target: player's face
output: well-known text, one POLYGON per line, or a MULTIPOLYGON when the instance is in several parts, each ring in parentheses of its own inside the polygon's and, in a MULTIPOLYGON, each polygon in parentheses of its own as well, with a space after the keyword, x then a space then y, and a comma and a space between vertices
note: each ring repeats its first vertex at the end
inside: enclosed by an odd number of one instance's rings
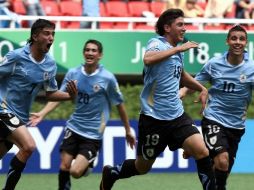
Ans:
POLYGON ((183 41, 186 30, 185 26, 184 19, 183 17, 180 17, 176 19, 172 24, 167 26, 166 24, 165 29, 165 30, 169 35, 169 36, 172 41, 171 40, 172 45, 176 45, 178 43, 183 41))
POLYGON ((55 32, 54 29, 50 28, 45 28, 36 35, 34 35, 34 44, 37 44, 38 48, 40 49, 42 53, 47 53, 49 50, 52 44, 53 44, 55 32))
POLYGON ((99 61, 102 55, 99 51, 98 48, 98 46, 97 45, 92 43, 88 43, 86 46, 86 47, 83 54, 84 54, 84 56, 86 64, 90 64, 90 65, 94 64, 98 64, 99 61))
POLYGON ((242 55, 247 44, 247 37, 245 33, 241 31, 232 31, 230 35, 228 39, 227 38, 227 43, 229 47, 229 52, 234 54, 237 55, 242 55))

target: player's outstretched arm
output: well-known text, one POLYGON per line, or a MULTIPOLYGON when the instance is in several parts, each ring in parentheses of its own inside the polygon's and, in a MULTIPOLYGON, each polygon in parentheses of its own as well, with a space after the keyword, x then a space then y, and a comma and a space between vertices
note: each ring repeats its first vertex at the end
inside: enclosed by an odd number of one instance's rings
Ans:
POLYGON ((41 111, 37 112, 30 113, 30 117, 29 120, 28 125, 34 127, 38 125, 48 113, 52 111, 58 106, 60 102, 48 102, 46 105, 41 111))
POLYGON ((122 103, 118 105, 117 104, 117 108, 122 121, 124 124, 125 129, 126 133, 126 140, 129 146, 133 149, 135 145, 136 141, 136 139, 134 135, 132 134, 131 129, 129 122, 129 120, 126 112, 125 107, 123 103, 122 103))
POLYGON ((195 91, 199 91, 200 93, 197 101, 195 102, 201 102, 202 106, 200 113, 202 113, 205 108, 208 96, 208 92, 206 88, 200 83, 196 80, 190 75, 184 71, 183 70, 181 77, 181 84, 191 90, 195 91))
POLYGON ((179 46, 173 47, 167 50, 161 51, 147 51, 144 56, 143 61, 145 65, 153 65, 159 63, 164 60, 173 55, 179 52, 183 52, 188 50, 192 48, 196 48, 198 47, 198 43, 191 41, 189 41, 179 46))

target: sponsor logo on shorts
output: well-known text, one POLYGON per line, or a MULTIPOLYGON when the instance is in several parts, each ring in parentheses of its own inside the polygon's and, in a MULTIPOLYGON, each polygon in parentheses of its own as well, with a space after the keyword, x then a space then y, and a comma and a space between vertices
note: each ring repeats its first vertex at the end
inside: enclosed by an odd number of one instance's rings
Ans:
POLYGON ((152 157, 154 154, 154 149, 150 149, 152 148, 146 150, 146 152, 147 156, 152 157))
POLYGON ((92 152, 90 151, 88 151, 89 157, 90 160, 93 156, 92 152))
POLYGON ((224 148, 221 146, 217 147, 215 147, 215 150, 218 151, 222 150, 224 148))
POLYGON ((217 141, 217 136, 214 136, 209 139, 211 145, 214 145, 217 141))
POLYGON ((71 131, 67 129, 65 132, 64 139, 65 139, 69 138, 72 134, 72 131, 71 131))
POLYGON ((11 118, 10 121, 11 124, 16 125, 20 124, 20 123, 19 119, 15 116, 11 118))

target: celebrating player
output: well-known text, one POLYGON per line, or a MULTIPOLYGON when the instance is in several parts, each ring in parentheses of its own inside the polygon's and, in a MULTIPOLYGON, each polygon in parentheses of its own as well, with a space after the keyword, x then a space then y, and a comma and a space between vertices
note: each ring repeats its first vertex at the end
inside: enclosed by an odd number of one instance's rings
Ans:
POLYGON ((102 178, 100 185, 100 190, 110 190, 116 180, 147 173, 151 168, 157 156, 164 151, 166 147, 173 151, 182 148, 190 153, 196 159, 198 174, 204 190, 215 190, 215 184, 212 166, 208 151, 201 135, 190 117, 185 113, 178 93, 180 84, 200 92, 200 98, 204 108, 207 96, 207 90, 199 83, 183 70, 183 52, 199 46, 194 42, 187 42, 181 45, 177 44, 183 41, 185 32, 184 15, 183 11, 179 9, 168 9, 159 17, 156 26, 158 36, 151 39, 148 44, 144 58, 144 87, 141 96, 141 111, 138 127, 139 131, 137 155, 137 159, 130 159, 126 160, 121 164, 114 167, 110 166, 104 166, 102 178))

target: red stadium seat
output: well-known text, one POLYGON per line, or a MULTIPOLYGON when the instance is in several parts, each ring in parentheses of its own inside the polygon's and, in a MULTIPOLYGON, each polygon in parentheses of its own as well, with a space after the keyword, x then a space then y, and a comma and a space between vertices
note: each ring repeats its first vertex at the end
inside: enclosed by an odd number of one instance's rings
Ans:
POLYGON ((199 27, 195 25, 191 24, 185 24, 186 31, 187 30, 199 30, 199 27))
POLYGON ((155 14, 156 18, 157 16, 158 18, 164 9, 166 5, 165 6, 165 2, 154 1, 150 3, 150 7, 151 11, 155 14))
MULTIPOLYGON (((234 24, 225 24, 225 30, 229 30, 230 29, 234 26, 236 25, 234 24)), ((246 30, 251 30, 251 24, 250 26, 246 25, 242 25, 244 24, 240 25, 246 30)))
MULTIPOLYGON (((82 6, 80 2, 70 1, 60 1, 60 10, 62 15, 65 16, 82 16, 82 6)), ((62 27, 67 28, 79 28, 80 26, 80 22, 70 21, 68 22, 63 22, 61 23, 62 27)))
POLYGON ((127 5, 127 3, 119 1, 108 1, 105 5, 107 13, 107 16, 114 17, 125 17, 129 16, 127 5))
MULTIPOLYGON (((129 4, 128 5, 130 16, 133 17, 143 17, 143 13, 144 11, 148 11, 151 12, 150 7, 150 3, 146 2, 138 1, 131 1, 127 3, 129 4)), ((149 26, 147 27, 146 23, 136 23, 134 26, 135 29, 142 29, 140 28, 145 29, 150 28, 149 26)))
POLYGON ((22 0, 15 0, 13 1, 12 2, 12 8, 15 13, 21 15, 26 15, 26 9, 25 8, 22 0))
POLYGON ((100 22, 100 26, 99 24, 100 29, 113 29, 113 23, 111 22, 100 22))
MULTIPOLYGON (((108 1, 105 5, 107 13, 107 16, 112 17, 128 17, 129 15, 127 5, 127 3, 118 1, 108 1)), ((124 22, 115 22, 114 24, 113 22, 113 27, 119 29, 127 29, 128 27, 128 23, 124 22)))
MULTIPOLYGON (((106 3, 100 2, 100 16, 102 17, 106 17, 108 16, 105 4, 106 3)), ((99 24, 100 29, 112 29, 113 25, 113 23, 111 22, 100 22, 100 26, 99 24)))
POLYGON ((103 17, 107 16, 106 8, 104 3, 102 2, 101 1, 99 7, 100 5, 100 16, 103 17))
POLYGON ((145 11, 150 11, 149 3, 148 2, 134 1, 130 1, 132 2, 128 2, 128 5, 130 16, 135 17, 141 17, 144 10, 145 11))
POLYGON ((154 32, 155 28, 156 27, 145 24, 139 24, 135 26, 135 29, 138 30, 150 30, 148 31, 153 30, 154 32))
POLYGON ((81 16, 82 14, 82 7, 81 3, 73 1, 60 1, 60 10, 62 14, 62 15, 67 16, 81 16))
POLYGON ((204 30, 225 30, 225 25, 224 24, 220 24, 218 25, 206 25, 204 26, 204 30))
POLYGON ((249 25, 248 28, 249 31, 254 31, 254 25, 252 24, 253 25, 249 25))
POLYGON ((57 2, 56 1, 44 0, 45 1, 41 1, 41 3, 42 7, 45 12, 46 15, 49 16, 61 16, 60 8, 57 2))
MULTIPOLYGON (((26 10, 22 0, 15 0, 11 1, 11 10, 14 12, 19 15, 26 15, 26 10)), ((21 21, 21 27, 26 28, 28 27, 28 21, 21 21)))

